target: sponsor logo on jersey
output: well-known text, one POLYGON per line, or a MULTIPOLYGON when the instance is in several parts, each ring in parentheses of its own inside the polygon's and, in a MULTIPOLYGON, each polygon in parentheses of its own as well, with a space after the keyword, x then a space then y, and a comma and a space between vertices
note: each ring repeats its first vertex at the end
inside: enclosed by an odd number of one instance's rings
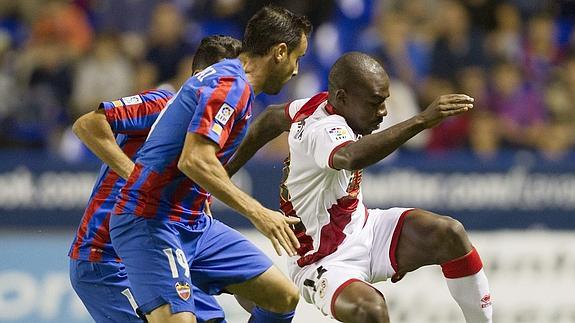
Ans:
POLYGON ((224 125, 228 122, 232 115, 234 111, 234 110, 231 106, 226 103, 224 103, 220 108, 218 112, 215 117, 215 119, 223 125, 224 125))
POLYGON ((326 129, 332 141, 337 141, 335 142, 346 140, 352 140, 351 136, 348 131, 345 127, 334 127, 326 129))
POLYGON ((481 308, 485 308, 491 306, 492 304, 491 297, 489 293, 481 298, 481 308))
POLYGON ((135 95, 133 96, 125 97, 121 99, 124 103, 126 105, 131 105, 140 104, 143 102, 140 96, 139 95, 135 95))
POLYGON ((175 287, 176 290, 180 298, 181 298, 186 301, 190 298, 191 294, 190 284, 189 286, 188 282, 176 282, 175 287))

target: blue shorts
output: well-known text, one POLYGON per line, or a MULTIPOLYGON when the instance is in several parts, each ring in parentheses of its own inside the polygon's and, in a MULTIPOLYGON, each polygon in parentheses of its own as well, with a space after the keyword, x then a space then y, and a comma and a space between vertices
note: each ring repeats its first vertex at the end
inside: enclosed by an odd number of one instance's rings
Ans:
MULTIPOLYGON (((70 266, 69 273, 72 286, 92 317, 97 322, 144 322, 136 314, 137 305, 130 291, 131 287, 128 280, 124 265, 117 262, 94 262, 70 259, 70 266)), ((210 296, 193 286, 193 295, 198 323, 213 320, 217 322, 225 322, 223 311, 213 296, 210 296)))
POLYGON ((202 216, 191 226, 176 222, 151 220, 127 214, 111 217, 110 222, 112 244, 126 266, 126 271, 130 281, 135 298, 142 312, 147 313, 164 304, 170 304, 172 313, 183 312, 196 313, 190 286, 196 286, 208 294, 215 295, 224 292, 226 286, 243 282, 260 275, 272 266, 272 262, 260 250, 237 231, 208 216, 202 216))

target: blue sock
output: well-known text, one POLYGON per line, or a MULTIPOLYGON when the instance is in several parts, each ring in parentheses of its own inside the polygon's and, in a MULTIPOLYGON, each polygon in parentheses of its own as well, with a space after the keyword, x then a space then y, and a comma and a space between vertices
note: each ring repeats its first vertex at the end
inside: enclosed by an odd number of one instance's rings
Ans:
POLYGON ((248 322, 251 323, 290 323, 295 315, 295 311, 284 313, 276 313, 265 310, 256 306, 252 311, 252 316, 248 322))

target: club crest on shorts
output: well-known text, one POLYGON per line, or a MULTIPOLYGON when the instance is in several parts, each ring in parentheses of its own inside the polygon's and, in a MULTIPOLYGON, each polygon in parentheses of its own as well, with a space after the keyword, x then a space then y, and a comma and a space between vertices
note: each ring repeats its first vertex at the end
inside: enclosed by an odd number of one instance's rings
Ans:
POLYGON ((328 283, 326 278, 323 278, 319 281, 318 286, 318 290, 320 298, 324 298, 328 283))
POLYGON ((189 286, 188 282, 176 282, 175 287, 176 290, 180 298, 181 298, 186 301, 190 298, 191 294, 190 284, 189 286))

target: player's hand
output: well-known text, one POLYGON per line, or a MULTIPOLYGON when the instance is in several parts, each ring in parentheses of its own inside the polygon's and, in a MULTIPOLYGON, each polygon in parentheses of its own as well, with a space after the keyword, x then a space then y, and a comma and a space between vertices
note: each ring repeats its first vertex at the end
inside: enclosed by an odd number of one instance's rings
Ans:
POLYGON ((272 243, 277 254, 281 256, 282 254, 281 249, 283 248, 289 256, 293 256, 297 255, 297 250, 300 246, 295 233, 291 230, 290 225, 296 224, 300 222, 300 218, 290 217, 285 217, 282 213, 263 208, 258 214, 251 218, 251 221, 257 229, 265 235, 272 243))
POLYGON ((120 167, 122 168, 117 170, 118 175, 127 180, 129 178, 135 167, 135 163, 131 161, 128 163, 125 164, 120 167))
POLYGON ((440 96, 419 115, 424 118, 424 124, 426 128, 430 128, 434 127, 440 123, 446 118, 464 113, 471 110, 473 106, 474 99, 468 95, 462 94, 449 94, 440 96))

